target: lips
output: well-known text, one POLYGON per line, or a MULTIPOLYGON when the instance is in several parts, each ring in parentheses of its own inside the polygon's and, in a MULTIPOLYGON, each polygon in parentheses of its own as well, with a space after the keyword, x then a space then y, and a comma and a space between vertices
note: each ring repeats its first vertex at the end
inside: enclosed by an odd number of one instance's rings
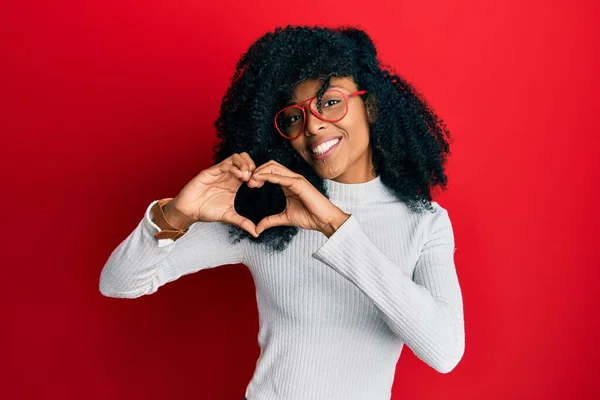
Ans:
POLYGON ((320 145, 329 141, 331 141, 337 139, 341 139, 341 137, 324 137, 326 138, 321 138, 318 140, 312 143, 308 146, 307 147, 311 154, 312 152, 313 154, 313 149, 314 149, 320 145))
POLYGON ((333 138, 322 141, 319 141, 319 143, 323 143, 332 140, 339 139, 337 143, 328 149, 328 150, 321 154, 316 154, 312 152, 312 149, 308 151, 310 151, 311 156, 313 160, 319 161, 324 159, 331 155, 340 145, 341 144, 343 139, 341 138, 333 138))

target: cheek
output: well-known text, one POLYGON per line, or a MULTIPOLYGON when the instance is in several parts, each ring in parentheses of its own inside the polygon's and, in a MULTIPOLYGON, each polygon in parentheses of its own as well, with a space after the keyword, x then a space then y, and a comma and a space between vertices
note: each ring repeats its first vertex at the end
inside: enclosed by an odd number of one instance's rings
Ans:
POLYGON ((302 156, 303 154, 304 145, 301 140, 297 139, 298 140, 291 141, 291 143, 290 144, 294 151, 295 151, 302 156))
POLYGON ((366 114, 364 118, 357 119, 355 124, 356 130, 356 134, 360 136, 361 138, 361 142, 368 142, 369 140, 369 124, 367 119, 366 118, 366 114))
POLYGON ((353 147, 358 146, 362 146, 369 143, 369 126, 363 120, 357 119, 359 120, 348 121, 349 123, 340 128, 347 132, 347 135, 350 140, 349 140, 353 147))

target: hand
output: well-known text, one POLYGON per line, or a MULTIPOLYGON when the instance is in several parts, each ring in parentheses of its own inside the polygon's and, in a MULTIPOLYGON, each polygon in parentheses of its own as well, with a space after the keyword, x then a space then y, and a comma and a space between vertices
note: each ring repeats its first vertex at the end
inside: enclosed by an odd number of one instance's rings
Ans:
POLYGON ((294 172, 272 160, 253 170, 251 178, 248 182, 248 187, 262 187, 266 181, 280 185, 286 197, 286 207, 283 212, 263 218, 256 227, 257 234, 271 227, 278 226, 295 226, 301 228, 321 231, 329 238, 350 216, 333 204, 307 180, 301 175, 294 172))
POLYGON ((252 172, 257 167, 247 152, 234 154, 217 164, 201 172, 188 183, 175 198, 165 205, 175 208, 179 212, 195 221, 212 222, 219 221, 235 225, 249 232, 253 236, 257 238, 256 227, 252 221, 238 214, 234 207, 234 200, 238 190, 242 183, 249 180, 252 172))

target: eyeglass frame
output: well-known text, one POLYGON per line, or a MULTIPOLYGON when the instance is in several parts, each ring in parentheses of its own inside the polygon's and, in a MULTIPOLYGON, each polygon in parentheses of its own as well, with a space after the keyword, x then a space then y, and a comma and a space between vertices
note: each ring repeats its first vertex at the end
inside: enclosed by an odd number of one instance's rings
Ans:
POLYGON ((336 91, 340 93, 344 99, 346 105, 346 109, 344 113, 341 118, 334 120, 329 120, 324 118, 317 112, 312 108, 312 103, 317 96, 317 95, 310 98, 304 100, 299 103, 288 106, 280 110, 275 114, 274 119, 274 124, 279 134, 283 137, 288 140, 295 140, 301 136, 306 126, 306 113, 303 106, 300 106, 304 103, 309 102, 308 106, 312 114, 322 121, 329 122, 333 123, 341 121, 347 114, 349 110, 349 106, 348 99, 361 95, 368 93, 366 90, 358 90, 350 94, 346 94, 337 88, 327 90, 324 92, 332 91, 336 91), (290 108, 298 108, 302 110, 304 116, 302 128, 301 128, 296 136, 292 138, 283 134, 277 125, 277 118, 279 114, 290 108))

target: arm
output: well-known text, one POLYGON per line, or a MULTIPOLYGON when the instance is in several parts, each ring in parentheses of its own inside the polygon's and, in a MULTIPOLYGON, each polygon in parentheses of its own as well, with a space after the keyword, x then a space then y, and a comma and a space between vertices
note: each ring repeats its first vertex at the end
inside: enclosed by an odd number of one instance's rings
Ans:
POLYGON ((161 229, 151 221, 150 209, 158 201, 154 201, 147 207, 144 217, 126 239, 122 241, 112 253, 103 268, 100 275, 99 289, 103 296, 121 298, 134 298, 156 292, 159 287, 184 275, 222 265, 244 263, 245 240, 235 244, 231 243, 228 232, 230 225, 219 222, 197 222, 191 225, 187 233, 175 241, 168 239, 156 240, 153 235, 161 229))
POLYGON ((354 216, 350 216, 312 256, 325 263, 350 280, 372 300, 393 332, 407 344, 417 357, 441 373, 448 373, 458 364, 464 352, 465 342, 463 309, 461 292, 454 263, 454 240, 452 227, 446 210, 440 209, 435 212, 432 221, 425 233, 425 244, 414 271, 414 281, 384 255, 365 234, 354 216))

